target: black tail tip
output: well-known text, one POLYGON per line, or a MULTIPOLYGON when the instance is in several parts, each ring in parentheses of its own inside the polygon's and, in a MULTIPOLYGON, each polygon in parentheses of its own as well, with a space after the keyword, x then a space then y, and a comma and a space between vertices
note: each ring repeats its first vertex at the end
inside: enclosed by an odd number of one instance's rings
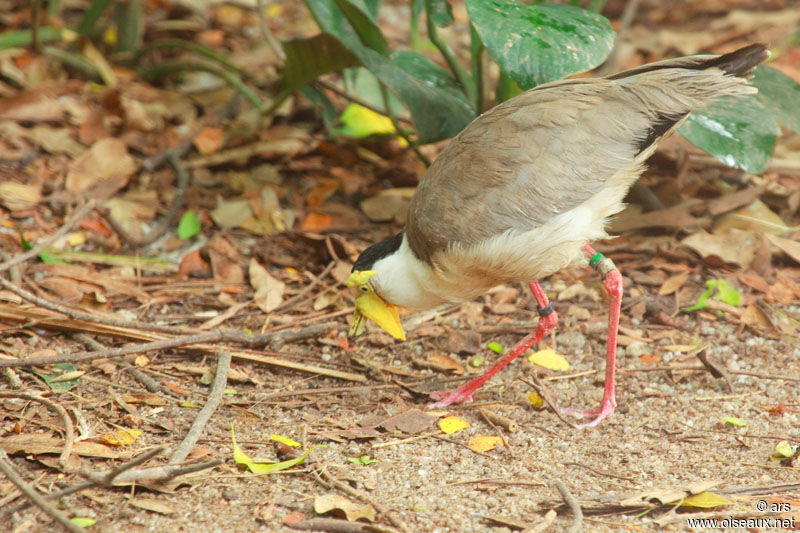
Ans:
POLYGON ((717 67, 727 74, 738 76, 744 76, 751 72, 756 66, 770 57, 770 53, 765 44, 760 43, 756 43, 744 47, 730 53, 721 55, 713 60, 707 65, 710 67, 717 67))

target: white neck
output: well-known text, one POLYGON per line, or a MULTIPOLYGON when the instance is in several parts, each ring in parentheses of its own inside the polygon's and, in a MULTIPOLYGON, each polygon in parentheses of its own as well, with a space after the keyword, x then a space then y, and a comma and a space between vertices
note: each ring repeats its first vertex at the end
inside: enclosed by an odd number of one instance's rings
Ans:
POLYGON ((439 291, 445 287, 438 287, 437 277, 431 267, 417 258, 412 251, 404 234, 401 245, 394 253, 375 262, 372 269, 378 272, 371 280, 378 295, 387 302, 404 307, 415 309, 424 309, 436 306, 451 300, 439 291))

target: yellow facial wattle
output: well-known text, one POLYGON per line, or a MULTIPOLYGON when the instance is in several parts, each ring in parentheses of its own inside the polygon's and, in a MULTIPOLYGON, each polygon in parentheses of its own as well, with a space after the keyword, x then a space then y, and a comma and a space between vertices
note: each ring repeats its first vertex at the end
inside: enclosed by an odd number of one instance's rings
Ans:
POLYGON ((395 338, 402 340, 407 340, 400 321, 397 306, 386 302, 376 294, 368 280, 378 272, 375 271, 354 271, 349 277, 345 284, 355 293, 355 308, 352 325, 348 335, 358 335, 363 332, 365 325, 365 317, 370 319, 395 338))

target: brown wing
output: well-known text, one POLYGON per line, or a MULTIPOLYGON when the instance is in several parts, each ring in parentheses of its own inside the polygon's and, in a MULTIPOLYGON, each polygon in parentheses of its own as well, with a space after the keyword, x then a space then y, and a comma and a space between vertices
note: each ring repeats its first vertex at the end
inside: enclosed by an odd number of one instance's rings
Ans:
POLYGON ((767 57, 764 48, 755 45, 725 56, 675 59, 616 75, 612 78, 566 80, 540 86, 494 108, 475 120, 446 147, 424 176, 410 206, 406 235, 415 254, 429 263, 434 253, 455 242, 468 246, 507 231, 525 231, 534 229, 556 215, 576 207, 601 190, 611 176, 640 164, 638 156, 692 110, 702 107, 718 96, 754 92, 739 75, 767 57))

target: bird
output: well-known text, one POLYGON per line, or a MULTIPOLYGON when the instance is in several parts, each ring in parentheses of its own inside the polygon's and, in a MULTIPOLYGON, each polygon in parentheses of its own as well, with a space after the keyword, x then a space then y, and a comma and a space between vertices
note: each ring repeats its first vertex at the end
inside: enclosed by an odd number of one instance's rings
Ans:
POLYGON ((624 208, 624 198, 664 136, 676 129, 689 114, 724 96, 741 96, 758 92, 748 81, 748 74, 770 55, 764 44, 751 44, 728 54, 688 56, 654 62, 605 77, 567 79, 540 85, 499 104, 475 119, 445 147, 421 179, 409 205, 404 231, 370 246, 359 255, 346 282, 354 297, 354 312, 350 335, 363 333, 368 318, 398 340, 406 340, 398 308, 421 309, 471 300, 496 286, 511 282, 527 282, 537 305, 539 319, 535 330, 515 344, 482 374, 448 393, 432 392, 432 409, 472 400, 472 393, 508 364, 552 332, 557 322, 557 313, 538 280, 573 265, 589 263, 602 277, 609 299, 604 392, 599 408, 563 410, 587 421, 580 428, 595 426, 612 414, 616 405, 615 386, 616 348, 623 288, 621 275, 612 260, 595 251, 589 243, 609 237, 604 229, 609 218, 624 208))

